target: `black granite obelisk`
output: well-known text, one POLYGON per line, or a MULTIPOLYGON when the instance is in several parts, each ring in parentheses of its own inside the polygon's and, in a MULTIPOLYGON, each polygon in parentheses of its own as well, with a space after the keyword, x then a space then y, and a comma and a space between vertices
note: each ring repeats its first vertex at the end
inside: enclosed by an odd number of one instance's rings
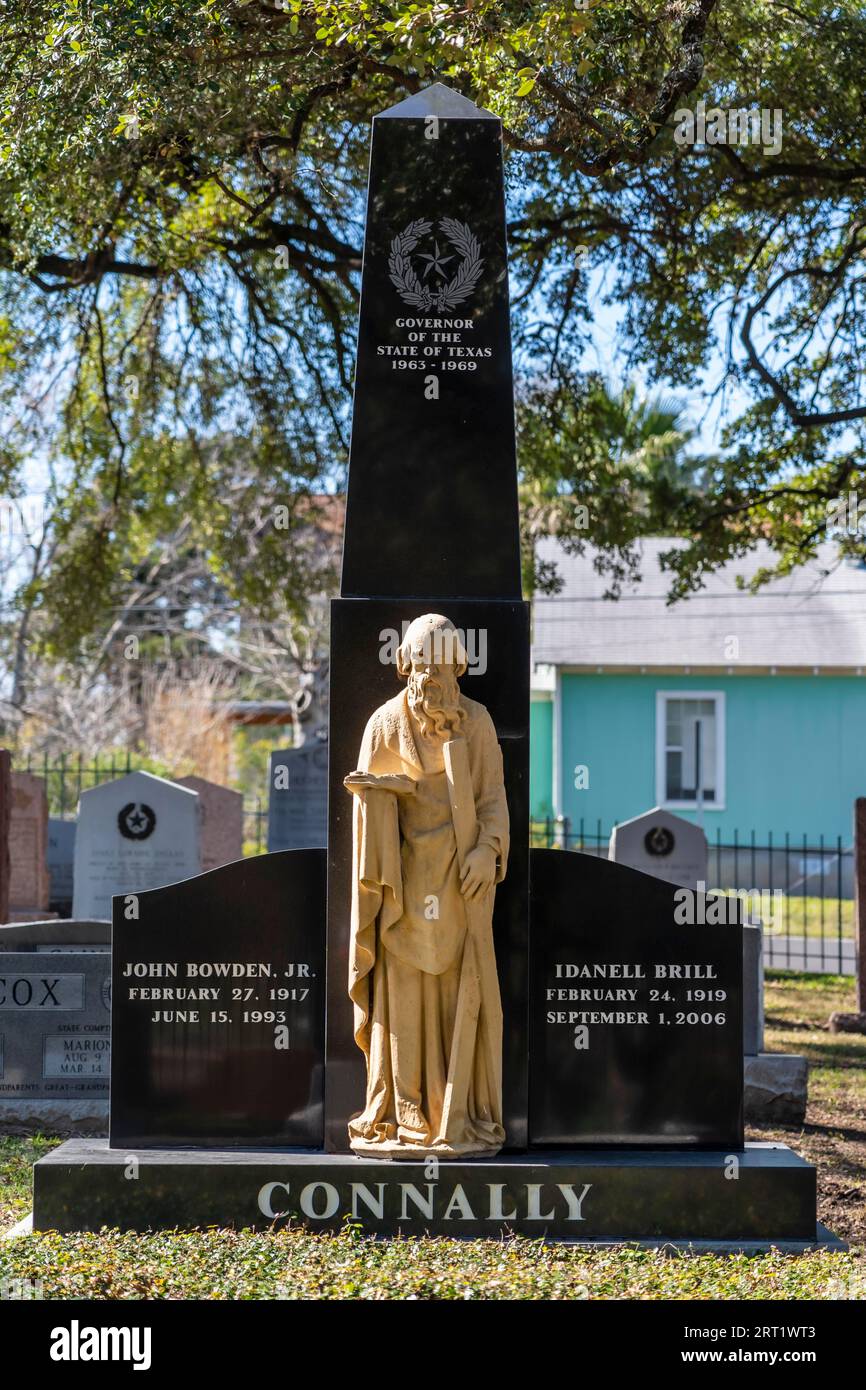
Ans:
POLYGON ((331 609, 331 667, 325 1143, 331 1152, 348 1150, 347 1119, 363 1107, 365 1065, 352 1036, 352 1011, 347 991, 351 879, 351 800, 341 782, 355 766, 364 726, 373 709, 400 691, 394 659, 397 640, 410 620, 428 611, 443 612, 464 634, 471 661, 461 689, 489 709, 502 747, 512 836, 506 881, 497 889, 494 930, 504 1016, 503 1099, 508 1148, 524 1148, 527 1142, 528 832, 529 623, 521 589, 501 136, 499 120, 439 83, 374 118, 373 127, 341 593, 331 609))

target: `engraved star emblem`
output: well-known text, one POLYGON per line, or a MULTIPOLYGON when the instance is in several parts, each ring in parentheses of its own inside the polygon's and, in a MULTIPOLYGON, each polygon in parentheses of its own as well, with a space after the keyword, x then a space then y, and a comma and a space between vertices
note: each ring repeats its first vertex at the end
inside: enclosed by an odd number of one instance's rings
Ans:
POLYGON ((138 833, 146 827, 147 821, 145 815, 137 809, 127 817, 127 824, 132 831, 138 833))
POLYGON ((420 259, 428 262, 423 273, 424 278, 426 279, 431 270, 435 270, 441 277, 445 278, 445 274, 444 267, 446 263, 455 257, 451 256, 443 256, 440 251, 437 241, 434 241, 434 254, 421 254, 420 259))

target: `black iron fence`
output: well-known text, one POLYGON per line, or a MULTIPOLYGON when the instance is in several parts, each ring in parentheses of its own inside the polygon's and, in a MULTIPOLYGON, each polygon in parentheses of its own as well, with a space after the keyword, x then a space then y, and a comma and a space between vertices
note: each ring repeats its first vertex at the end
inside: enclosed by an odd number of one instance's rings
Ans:
MULTIPOLYGON (((736 832, 725 841, 719 830, 708 838, 707 890, 738 894, 745 903, 752 919, 763 921, 765 965, 778 968, 852 974, 855 968, 854 900, 854 859, 852 846, 845 846, 840 836, 811 838, 787 833, 780 837, 768 832, 761 840, 754 830, 745 835, 736 832)), ((530 827, 532 847, 560 848, 607 857, 610 834, 599 821, 589 822, 562 817, 531 820, 530 827)))
POLYGON ((268 827, 268 803, 258 797, 244 799, 244 846, 245 854, 249 855, 265 853, 267 849, 268 827))
MULTIPOLYGON (((49 816, 64 819, 75 819, 81 792, 104 782, 116 779, 136 770, 146 770, 171 778, 171 772, 146 759, 127 752, 89 760, 83 755, 67 755, 52 759, 47 756, 28 755, 14 760, 15 771, 26 771, 42 779, 46 788, 49 816)), ((263 853, 267 850, 268 801, 259 797, 246 797, 244 801, 244 852, 249 855, 263 853)))
MULTIPOLYGON (((49 816, 64 819, 75 819, 81 792, 103 783, 116 779, 136 770, 146 770, 171 778, 171 772, 144 758, 125 752, 89 759, 82 754, 55 757, 28 755, 14 760, 15 771, 25 771, 43 779, 46 788, 49 816)), ((246 797, 244 801, 244 847, 246 855, 266 852, 268 813, 267 800, 260 797, 246 797)))
MULTIPOLYGON (((752 916, 764 922, 765 963, 769 966, 799 970, 853 973, 855 966, 853 885, 854 875, 853 850, 840 837, 811 839, 804 835, 759 836, 755 830, 723 840, 719 830, 708 838, 707 889, 744 895, 752 916)), ((142 768, 170 777, 172 772, 154 766, 153 762, 127 752, 91 759, 83 755, 31 756, 15 760, 15 767, 44 779, 51 817, 74 819, 82 791, 142 768)), ((549 817, 530 821, 530 845, 607 856, 610 833, 600 821, 549 817)), ((268 831, 267 797, 244 798, 244 854, 265 853, 268 831)))
POLYGON ((28 772, 42 779, 45 784, 50 816, 62 819, 72 819, 76 816, 79 799, 82 791, 140 769, 153 770, 153 765, 127 752, 100 758, 87 759, 83 754, 61 755, 57 757, 27 755, 13 760, 15 770, 28 772))

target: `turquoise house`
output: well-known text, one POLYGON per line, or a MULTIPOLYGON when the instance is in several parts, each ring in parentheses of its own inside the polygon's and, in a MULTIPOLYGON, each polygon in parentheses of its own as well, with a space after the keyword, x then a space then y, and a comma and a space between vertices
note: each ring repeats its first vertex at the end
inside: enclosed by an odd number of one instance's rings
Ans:
POLYGON ((833 545, 824 546, 816 562, 751 595, 736 586, 736 575, 748 577, 772 558, 762 548, 711 576, 702 592, 670 607, 666 603, 667 582, 658 555, 676 542, 658 539, 643 542, 640 580, 615 601, 605 598, 606 581, 594 570, 591 547, 581 556, 566 555, 554 539, 541 543, 541 558, 555 563, 563 583, 559 593, 534 600, 531 731, 531 806, 534 819, 567 818, 570 832, 606 839, 613 825, 659 805, 701 823, 710 841, 746 843, 754 831, 757 843, 810 845, 851 844, 854 799, 866 795, 866 565, 838 564, 833 545))

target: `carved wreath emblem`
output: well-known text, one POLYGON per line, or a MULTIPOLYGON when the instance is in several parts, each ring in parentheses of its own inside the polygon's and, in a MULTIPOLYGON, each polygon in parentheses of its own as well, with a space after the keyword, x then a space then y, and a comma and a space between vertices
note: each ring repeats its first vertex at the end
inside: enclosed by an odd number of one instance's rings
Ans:
POLYGON ((412 221, 391 241, 388 265, 390 279, 405 303, 424 312, 433 309, 441 311, 455 308, 473 294, 484 265, 479 243, 467 224, 451 218, 442 218, 437 225, 455 254, 447 256, 440 251, 438 241, 434 242, 434 253, 418 256, 427 263, 420 277, 414 266, 412 255, 420 239, 432 231, 433 223, 422 219, 412 221), (444 265, 458 257, 462 258, 453 277, 436 287, 428 278, 431 274, 445 277, 444 265))
POLYGON ((156 825, 156 816, 153 810, 147 804, 133 802, 125 805, 118 814, 118 827, 121 834, 125 839, 138 840, 143 840, 149 837, 156 825))

